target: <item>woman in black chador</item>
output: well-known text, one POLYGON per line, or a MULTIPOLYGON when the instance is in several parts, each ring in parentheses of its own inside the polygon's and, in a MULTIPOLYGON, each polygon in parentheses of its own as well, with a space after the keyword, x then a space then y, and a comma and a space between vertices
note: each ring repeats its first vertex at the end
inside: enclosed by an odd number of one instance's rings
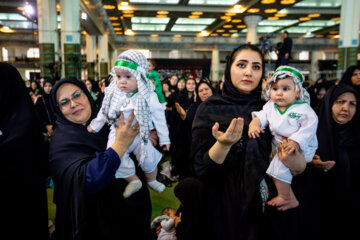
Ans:
POLYGON ((323 100, 315 110, 319 118, 319 123, 317 133, 319 147, 313 160, 309 163, 305 172, 302 195, 302 206, 300 205, 302 216, 303 228, 303 238, 316 240, 329 239, 351 239, 358 234, 358 219, 360 212, 360 207, 359 203, 360 195, 360 190, 359 186, 360 180, 359 174, 360 170, 360 107, 359 103, 360 99, 357 91, 349 85, 340 84, 332 87, 328 90, 323 100))
POLYGON ((37 239, 42 240, 49 239, 48 222, 46 187, 46 177, 47 163, 45 159, 42 155, 43 141, 41 134, 40 124, 31 98, 17 69, 10 65, 5 63, 0 63, 1 86, 0 91, 0 155, 1 163, 0 186, 1 190, 0 211, 3 221, 1 225, 1 232, 6 239, 37 239))
POLYGON ((260 110, 264 103, 261 99, 261 80, 264 74, 264 63, 263 56, 258 48, 252 45, 242 45, 233 51, 228 59, 225 71, 225 80, 221 96, 213 96, 199 106, 196 113, 192 129, 192 153, 194 164, 194 170, 198 178, 205 184, 205 205, 207 214, 204 218, 206 228, 205 239, 225 239, 229 240, 246 239, 265 239, 269 234, 265 228, 270 222, 264 224, 263 207, 267 197, 262 198, 260 190, 261 183, 265 176, 265 172, 269 162, 271 149, 271 135, 268 130, 255 139, 247 138, 248 126, 251 120, 251 112, 260 110))
POLYGON ((86 240, 97 239, 148 239, 150 232, 151 202, 146 182, 141 170, 137 169, 137 173, 140 179, 144 181, 143 186, 138 192, 125 200, 122 194, 127 183, 124 179, 115 179, 115 173, 121 162, 120 158, 131 144, 134 138, 139 132, 137 123, 132 127, 130 126, 134 118, 133 114, 125 124, 121 114, 119 120, 119 126, 116 131, 115 143, 106 150, 107 136, 110 129, 106 126, 97 134, 87 132, 87 126, 97 113, 96 105, 90 93, 82 82, 72 78, 68 78, 60 81, 54 86, 51 92, 51 101, 56 117, 56 125, 50 145, 50 172, 55 184, 54 193, 54 201, 56 205, 55 236, 57 240, 82 239, 86 240))
POLYGON ((344 74, 343 75, 339 83, 340 84, 346 84, 351 86, 356 89, 359 94, 360 94, 360 65, 355 65, 348 67, 344 74))

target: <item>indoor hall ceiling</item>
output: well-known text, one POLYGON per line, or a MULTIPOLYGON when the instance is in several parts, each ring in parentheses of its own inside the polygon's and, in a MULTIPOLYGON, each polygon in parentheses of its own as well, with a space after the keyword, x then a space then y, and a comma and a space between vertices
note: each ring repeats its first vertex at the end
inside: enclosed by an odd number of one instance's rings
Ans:
POLYGON ((340 13, 340 8, 341 0, 232 0, 130 0, 126 1, 116 0, 103 0, 102 2, 117 35, 177 36, 212 37, 220 36, 227 37, 234 37, 246 35, 247 29, 244 17, 250 15, 260 15, 263 19, 259 22, 257 30, 258 34, 264 36, 286 30, 293 35, 311 37, 324 37, 337 38, 339 33, 340 13))
MULTIPOLYGON (((109 32, 115 36, 130 35, 159 37, 163 36, 216 37, 230 37, 245 36, 247 31, 244 17, 250 15, 260 15, 263 19, 258 23, 257 31, 259 36, 267 36, 287 30, 291 35, 302 37, 339 38, 340 9, 341 0, 239 0, 123 0, 79 0, 89 7, 100 3, 106 11, 111 28, 109 32)), ((8 1, 0 0, 0 27, 10 27, 14 32, 28 34, 37 34, 36 0, 14 0, 8 1), (35 15, 28 15, 24 14, 25 1, 35 8, 35 15)), ((87 30, 85 21, 81 21, 82 28, 87 30)), ((60 27, 60 16, 58 16, 58 26, 60 27)), ((58 3, 58 15, 61 10, 58 3)))

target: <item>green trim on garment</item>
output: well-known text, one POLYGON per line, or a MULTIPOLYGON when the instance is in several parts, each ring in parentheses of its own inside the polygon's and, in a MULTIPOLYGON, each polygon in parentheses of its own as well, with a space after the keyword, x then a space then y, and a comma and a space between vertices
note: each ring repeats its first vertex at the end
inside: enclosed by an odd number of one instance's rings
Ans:
POLYGON ((294 69, 290 68, 288 68, 284 67, 286 68, 281 68, 276 70, 275 73, 282 71, 286 71, 291 72, 297 76, 300 80, 301 83, 305 81, 304 80, 302 74, 298 71, 294 69))
POLYGON ((283 115, 292 105, 299 104, 303 104, 308 102, 302 101, 300 102, 295 102, 291 104, 282 112, 280 109, 277 105, 278 104, 274 104, 276 109, 278 110, 281 115, 283 115))
POLYGON ((122 60, 116 60, 114 66, 116 67, 121 66, 129 68, 134 70, 138 70, 137 69, 138 66, 134 63, 122 60))

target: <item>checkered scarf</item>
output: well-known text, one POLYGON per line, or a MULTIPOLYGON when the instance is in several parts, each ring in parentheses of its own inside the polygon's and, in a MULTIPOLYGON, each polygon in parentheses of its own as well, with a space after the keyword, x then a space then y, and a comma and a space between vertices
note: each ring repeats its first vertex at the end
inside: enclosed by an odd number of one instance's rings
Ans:
MULTIPOLYGON (((148 65, 146 57, 141 52, 133 50, 127 50, 120 54, 117 58, 114 66, 112 70, 115 73, 115 68, 120 68, 129 71, 132 75, 136 77, 138 90, 134 111, 135 117, 139 124, 140 128, 141 152, 141 158, 137 160, 142 164, 146 156, 146 145, 148 143, 150 112, 149 103, 150 105, 150 94, 154 91, 154 87, 151 81, 146 77, 146 73, 148 70, 148 65)), ((117 125, 118 124, 117 120, 120 115, 120 108, 130 102, 130 95, 123 92, 117 87, 117 79, 114 73, 114 79, 105 90, 105 96, 102 104, 103 114, 108 123, 117 125)))
POLYGON ((276 81, 280 79, 283 79, 287 77, 292 77, 296 87, 296 91, 300 90, 300 95, 299 99, 296 100, 299 101, 304 101, 310 104, 310 95, 302 85, 303 81, 304 82, 305 78, 301 72, 295 68, 288 66, 279 66, 275 71, 270 80, 268 81, 266 86, 264 90, 264 96, 266 100, 270 100, 270 95, 271 83, 276 81))

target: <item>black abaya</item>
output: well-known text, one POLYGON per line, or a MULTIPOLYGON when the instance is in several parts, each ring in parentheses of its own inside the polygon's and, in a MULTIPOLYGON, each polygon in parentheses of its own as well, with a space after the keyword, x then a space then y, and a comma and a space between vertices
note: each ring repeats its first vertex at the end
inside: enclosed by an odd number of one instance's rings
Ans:
POLYGON ((147 239, 150 233, 151 202, 148 189, 145 183, 142 171, 138 169, 136 173, 143 182, 143 186, 138 192, 128 199, 124 199, 122 194, 127 183, 124 179, 113 179, 103 190, 91 195, 87 194, 86 189, 86 171, 87 163, 95 157, 95 153, 105 151, 107 140, 108 129, 106 125, 98 134, 89 133, 85 126, 68 121, 62 114, 60 110, 56 105, 56 91, 63 83, 71 83, 83 90, 89 100, 92 110, 92 115, 88 123, 97 115, 96 106, 90 94, 86 89, 84 84, 79 81, 72 79, 65 79, 56 84, 52 90, 51 98, 55 113, 57 117, 56 126, 51 143, 50 150, 50 161, 51 173, 55 184, 54 195, 54 200, 57 206, 56 221, 56 234, 57 240, 78 239, 113 239, 117 238, 134 239, 147 239))
POLYGON ((301 193, 300 204, 300 208, 302 215, 303 235, 311 239, 350 239, 357 234, 357 225, 356 220, 360 213, 360 208, 358 202, 360 196, 360 192, 358 184, 360 181, 359 175, 360 167, 360 132, 359 119, 360 121, 359 95, 355 89, 348 85, 339 84, 329 89, 323 100, 315 110, 319 118, 319 124, 317 132, 318 141, 319 145, 317 153, 322 161, 334 160, 335 164, 333 168, 327 172, 308 164, 302 183, 303 188, 301 193), (355 115, 351 121, 345 124, 338 124, 333 119, 331 109, 336 99, 345 92, 350 92, 354 93, 357 99, 357 109, 355 115))
POLYGON ((1 86, 0 89, 0 153, 2 165, 0 177, 1 195, 0 212, 3 220, 1 229, 1 234, 9 239, 49 239, 46 188, 45 181, 46 177, 47 163, 41 153, 41 149, 43 145, 40 126, 32 101, 21 77, 18 71, 11 65, 4 63, 0 63, 1 86))

